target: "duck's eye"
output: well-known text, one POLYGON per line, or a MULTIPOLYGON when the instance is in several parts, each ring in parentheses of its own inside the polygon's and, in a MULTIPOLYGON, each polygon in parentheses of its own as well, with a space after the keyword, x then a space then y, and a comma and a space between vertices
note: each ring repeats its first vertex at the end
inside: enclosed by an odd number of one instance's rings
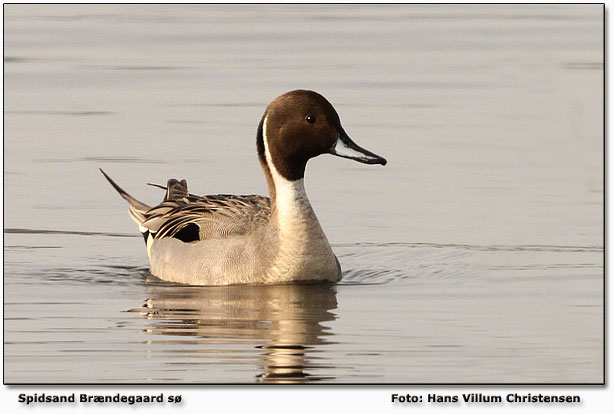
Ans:
POLYGON ((316 122, 316 120, 315 116, 310 115, 306 117, 306 120, 307 122, 312 124, 316 122))

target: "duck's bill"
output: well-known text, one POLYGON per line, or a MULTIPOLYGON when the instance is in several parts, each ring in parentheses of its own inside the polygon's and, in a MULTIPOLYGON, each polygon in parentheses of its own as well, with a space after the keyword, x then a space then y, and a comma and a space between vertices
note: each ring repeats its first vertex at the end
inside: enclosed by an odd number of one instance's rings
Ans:
POLYGON ((339 134, 335 145, 331 148, 330 153, 337 156, 355 160, 362 163, 369 164, 377 164, 386 165, 387 161, 386 159, 371 152, 359 146, 350 139, 345 132, 339 134))

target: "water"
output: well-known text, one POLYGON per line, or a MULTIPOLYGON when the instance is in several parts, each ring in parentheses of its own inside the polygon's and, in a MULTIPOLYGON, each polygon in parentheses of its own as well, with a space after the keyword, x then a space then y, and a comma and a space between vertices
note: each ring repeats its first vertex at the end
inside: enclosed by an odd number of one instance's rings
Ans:
POLYGON ((530 5, 241 6, 43 5, 5 5, 4 110, 4 358, 6 383, 245 383, 268 382, 375 383, 571 383, 603 381, 603 10, 601 5, 530 5), (149 204, 162 199, 161 191, 144 183, 165 183, 169 177, 186 178, 195 194, 267 193, 255 152, 256 126, 269 100, 296 87, 318 90, 336 106, 347 132, 359 144, 389 159, 384 169, 326 156, 310 161, 305 179, 309 196, 345 272, 339 285, 190 287, 167 284, 151 276, 142 239, 127 214, 127 206, 97 171, 100 166, 131 193, 149 204))

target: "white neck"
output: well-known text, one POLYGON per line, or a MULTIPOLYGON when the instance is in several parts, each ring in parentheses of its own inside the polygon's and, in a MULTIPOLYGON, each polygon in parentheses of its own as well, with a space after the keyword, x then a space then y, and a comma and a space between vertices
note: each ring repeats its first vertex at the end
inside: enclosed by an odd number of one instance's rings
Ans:
POLYGON ((305 192, 303 178, 293 181, 287 179, 280 174, 273 163, 268 144, 267 131, 267 118, 263 123, 263 137, 266 161, 275 187, 275 194, 272 221, 277 227, 278 241, 278 251, 270 271, 270 277, 285 280, 318 279, 337 280, 339 273, 338 264, 326 237, 318 221, 305 192))

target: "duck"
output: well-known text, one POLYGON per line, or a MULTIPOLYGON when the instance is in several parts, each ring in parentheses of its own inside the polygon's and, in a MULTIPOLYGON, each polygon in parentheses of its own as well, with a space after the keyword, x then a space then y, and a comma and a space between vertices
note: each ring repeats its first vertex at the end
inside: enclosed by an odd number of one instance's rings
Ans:
POLYGON ((304 178, 307 162, 318 155, 329 154, 367 164, 387 165, 386 159, 357 145, 343 129, 339 116, 330 102, 317 92, 301 89, 288 92, 276 98, 267 106, 258 126, 256 144, 259 161, 266 178, 269 196, 223 194, 200 196, 189 193, 186 180, 169 179, 166 186, 154 185, 166 190, 162 203, 152 207, 134 198, 121 188, 100 168, 102 174, 129 205, 129 216, 137 223, 145 241, 151 274, 165 281, 189 285, 212 286, 218 285, 338 282, 342 275, 341 267, 319 222, 305 191, 304 178))

